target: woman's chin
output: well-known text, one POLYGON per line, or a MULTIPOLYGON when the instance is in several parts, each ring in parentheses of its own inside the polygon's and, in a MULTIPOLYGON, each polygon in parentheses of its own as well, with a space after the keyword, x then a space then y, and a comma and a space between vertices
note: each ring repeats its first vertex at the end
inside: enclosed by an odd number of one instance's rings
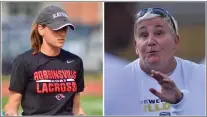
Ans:
POLYGON ((154 56, 150 56, 152 57, 147 58, 147 63, 151 64, 155 64, 160 63, 160 57, 154 56))

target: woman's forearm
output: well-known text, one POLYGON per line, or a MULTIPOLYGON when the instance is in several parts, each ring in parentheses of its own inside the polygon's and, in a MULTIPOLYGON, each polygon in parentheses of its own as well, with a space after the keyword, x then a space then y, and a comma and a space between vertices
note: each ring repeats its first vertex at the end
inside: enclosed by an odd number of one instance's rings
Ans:
POLYGON ((21 94, 13 92, 11 92, 9 98, 9 99, 7 103, 4 108, 5 114, 7 116, 17 116, 18 115, 18 111, 22 96, 21 94))
POLYGON ((81 106, 80 101, 80 93, 76 93, 73 101, 73 114, 76 115, 85 115, 85 114, 81 106))

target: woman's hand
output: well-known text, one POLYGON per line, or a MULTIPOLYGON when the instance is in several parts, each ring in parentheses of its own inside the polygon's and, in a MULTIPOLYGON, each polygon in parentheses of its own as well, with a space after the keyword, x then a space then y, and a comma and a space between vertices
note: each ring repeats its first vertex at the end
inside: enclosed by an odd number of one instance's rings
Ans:
POLYGON ((18 111, 16 109, 12 109, 12 106, 8 105, 6 105, 4 109, 5 113, 5 116, 18 116, 18 111))
POLYGON ((153 70, 151 75, 161 86, 161 92, 159 92, 152 88, 149 89, 151 93, 152 93, 156 96, 160 98, 162 100, 171 104, 175 104, 181 101, 182 99, 183 94, 181 92, 177 87, 175 83, 166 75, 157 71, 155 71, 153 70))

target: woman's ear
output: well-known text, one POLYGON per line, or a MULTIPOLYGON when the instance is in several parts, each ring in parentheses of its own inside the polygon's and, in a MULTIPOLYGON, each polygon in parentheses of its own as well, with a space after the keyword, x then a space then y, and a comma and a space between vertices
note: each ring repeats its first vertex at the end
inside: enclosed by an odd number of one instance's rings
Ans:
POLYGON ((175 50, 178 48, 180 37, 179 35, 176 35, 174 39, 175 45, 175 50))
POLYGON ((37 25, 38 32, 42 37, 44 35, 45 29, 42 25, 37 25))
POLYGON ((180 44, 179 43, 180 36, 179 35, 175 35, 174 40, 176 45, 180 44))
POLYGON ((138 51, 136 39, 135 38, 134 43, 135 51, 137 56, 139 56, 139 51, 138 51))

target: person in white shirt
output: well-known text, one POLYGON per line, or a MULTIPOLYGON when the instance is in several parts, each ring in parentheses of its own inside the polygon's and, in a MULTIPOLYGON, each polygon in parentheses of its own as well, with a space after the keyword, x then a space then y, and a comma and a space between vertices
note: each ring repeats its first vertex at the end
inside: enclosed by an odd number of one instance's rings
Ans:
POLYGON ((134 28, 135 48, 136 54, 140 57, 134 61, 130 63, 121 71, 112 77, 119 77, 119 78, 113 88, 109 90, 105 90, 105 92, 110 92, 110 95, 107 95, 107 100, 105 100, 105 108, 104 115, 145 115, 162 116, 185 115, 199 115, 206 116, 205 103, 206 84, 205 77, 205 66, 186 60, 180 58, 175 56, 175 51, 179 43, 179 38, 178 27, 177 23, 175 19, 167 10, 160 8, 146 8, 137 13, 134 28))

